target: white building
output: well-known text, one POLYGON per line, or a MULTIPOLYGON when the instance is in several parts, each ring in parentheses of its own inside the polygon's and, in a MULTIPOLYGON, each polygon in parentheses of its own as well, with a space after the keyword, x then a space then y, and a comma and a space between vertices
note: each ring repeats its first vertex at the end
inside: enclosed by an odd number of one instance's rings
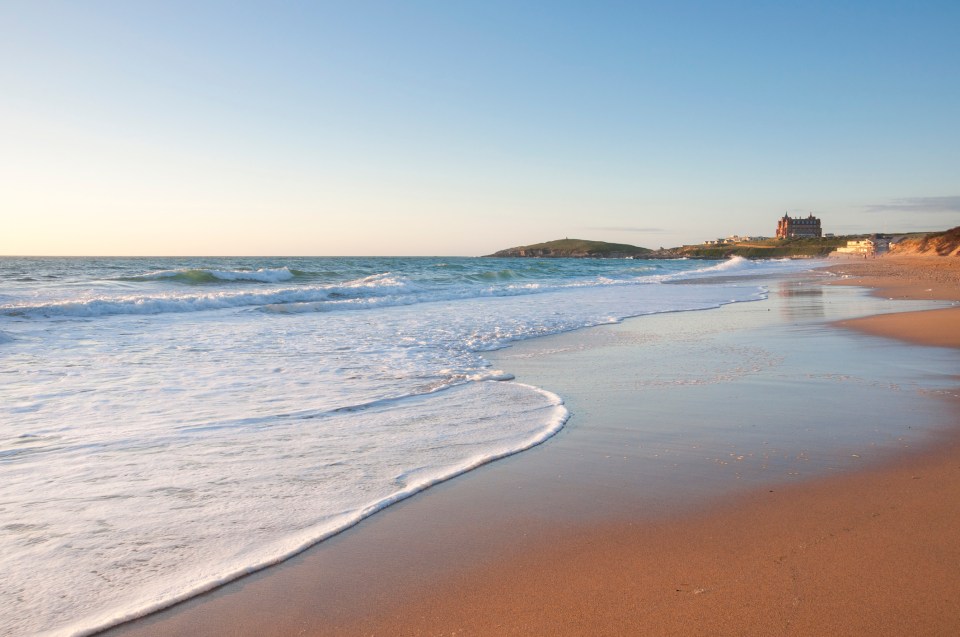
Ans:
POLYGON ((846 247, 837 248, 836 252, 843 254, 870 255, 875 255, 877 246, 875 242, 871 239, 866 239, 862 240, 858 240, 848 241, 846 247))

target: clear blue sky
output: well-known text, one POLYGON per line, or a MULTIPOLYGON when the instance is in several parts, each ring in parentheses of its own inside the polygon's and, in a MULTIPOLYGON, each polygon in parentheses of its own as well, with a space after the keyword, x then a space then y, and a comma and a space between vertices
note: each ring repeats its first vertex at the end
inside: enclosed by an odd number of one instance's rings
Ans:
POLYGON ((960 224, 960 2, 695 3, 599 2, 61 2, 0 0, 0 254, 482 254, 510 246, 572 236, 660 247, 735 234, 772 234, 782 213, 821 215, 825 231, 838 233, 943 229, 960 224))

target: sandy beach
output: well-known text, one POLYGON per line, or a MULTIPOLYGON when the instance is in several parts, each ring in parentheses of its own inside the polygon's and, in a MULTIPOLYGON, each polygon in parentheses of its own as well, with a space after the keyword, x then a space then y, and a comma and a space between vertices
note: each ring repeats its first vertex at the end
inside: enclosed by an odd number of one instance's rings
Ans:
POLYGON ((960 2, 793 3, 489 2, 0 2, 4 23, 0 230, 0 637, 305 637, 670 636, 960 637, 960 45, 960 2))
MULTIPOLYGON (((928 299, 958 301, 957 280, 960 267, 956 258, 946 257, 913 256, 895 257, 887 256, 879 259, 846 262, 829 269, 843 278, 835 283, 841 285, 853 285, 871 288, 876 296, 894 299, 928 299)), ((899 313, 840 322, 841 326, 857 329, 875 335, 897 338, 920 344, 947 347, 960 347, 960 307, 923 312, 899 313)))
POLYGON ((838 263, 830 269, 848 285, 824 285, 812 277, 774 282, 766 302, 738 304, 706 312, 644 317, 616 325, 527 342, 492 356, 496 365, 566 398, 574 419, 549 443, 441 484, 280 565, 163 612, 109 631, 118 635, 825 635, 951 635, 960 630, 960 547, 955 529, 960 528, 960 397, 956 350, 903 343, 957 347, 956 308, 913 311, 960 299, 960 263, 946 258, 838 263), (877 287, 875 298, 850 285, 877 287))

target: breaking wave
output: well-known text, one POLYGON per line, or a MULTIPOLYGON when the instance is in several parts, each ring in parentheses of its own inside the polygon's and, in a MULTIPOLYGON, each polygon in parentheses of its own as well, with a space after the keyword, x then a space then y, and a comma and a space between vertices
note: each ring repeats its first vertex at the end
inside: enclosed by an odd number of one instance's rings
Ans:
POLYGON ((205 293, 164 293, 102 296, 66 301, 56 301, 31 305, 0 305, 0 314, 11 316, 42 317, 78 317, 89 318, 113 315, 149 315, 295 303, 338 302, 351 301, 355 304, 385 296, 403 296, 417 290, 418 286, 406 279, 385 273, 334 285, 290 287, 261 291, 225 291, 205 293))
POLYGON ((161 270, 131 277, 124 277, 118 280, 141 281, 160 280, 181 282, 188 284, 216 283, 233 281, 240 282, 277 283, 293 280, 296 276, 304 276, 303 272, 283 267, 281 268, 263 268, 255 270, 225 270, 201 269, 161 270))
POLYGON ((805 271, 818 265, 810 261, 791 259, 775 259, 753 260, 738 256, 734 256, 722 262, 707 267, 681 272, 663 277, 664 281, 695 279, 716 276, 753 276, 805 271))

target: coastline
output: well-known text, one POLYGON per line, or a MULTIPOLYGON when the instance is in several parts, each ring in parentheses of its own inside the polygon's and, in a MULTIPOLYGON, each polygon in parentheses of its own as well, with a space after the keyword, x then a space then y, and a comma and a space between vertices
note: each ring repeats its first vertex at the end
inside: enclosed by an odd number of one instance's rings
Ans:
MULTIPOLYGON (((952 432, 937 432, 938 448, 931 451, 928 438, 904 439, 908 431, 880 432, 861 454, 777 457, 733 473, 734 460, 705 464, 665 442, 661 453, 625 448, 622 465, 611 451, 624 443, 621 431, 583 434, 576 430, 560 432, 561 443, 541 447, 435 487, 284 564, 177 607, 110 632, 120 634, 439 634, 459 630, 464 634, 619 634, 644 631, 653 634, 819 632, 851 634, 929 634, 960 625, 956 613, 945 603, 958 589, 956 575, 945 570, 956 558, 949 531, 959 520, 942 503, 957 500, 957 439, 952 432), (878 449, 867 469, 850 457, 864 455, 878 449), (635 460, 660 468, 645 474, 635 460), (906 445, 927 451, 903 454, 906 445), (637 484, 649 487, 646 495, 636 493, 637 484)), ((545 339, 530 348, 542 351, 557 345, 611 364, 638 365, 607 356, 627 344, 644 347, 657 339, 635 325, 676 322, 670 318, 645 317, 625 326, 545 339)), ((785 322, 819 319, 831 310, 810 284, 787 285, 777 292, 785 322)), ((706 388, 701 405, 742 372, 719 367, 692 370, 706 388)), ((583 395, 572 410, 580 422, 597 416, 607 395, 583 395)), ((729 313, 742 322, 763 319, 759 303, 729 313)), ((922 400, 941 403, 956 424, 957 398, 943 395, 922 400)), ((774 358, 746 351, 753 369, 776 365, 774 358)), ((807 440, 813 455, 838 445, 807 440)), ((598 383, 627 372, 626 368, 606 372, 598 383)), ((525 356, 519 347, 504 351, 504 356, 525 356)), ((729 442, 732 430, 716 435, 729 442)))

